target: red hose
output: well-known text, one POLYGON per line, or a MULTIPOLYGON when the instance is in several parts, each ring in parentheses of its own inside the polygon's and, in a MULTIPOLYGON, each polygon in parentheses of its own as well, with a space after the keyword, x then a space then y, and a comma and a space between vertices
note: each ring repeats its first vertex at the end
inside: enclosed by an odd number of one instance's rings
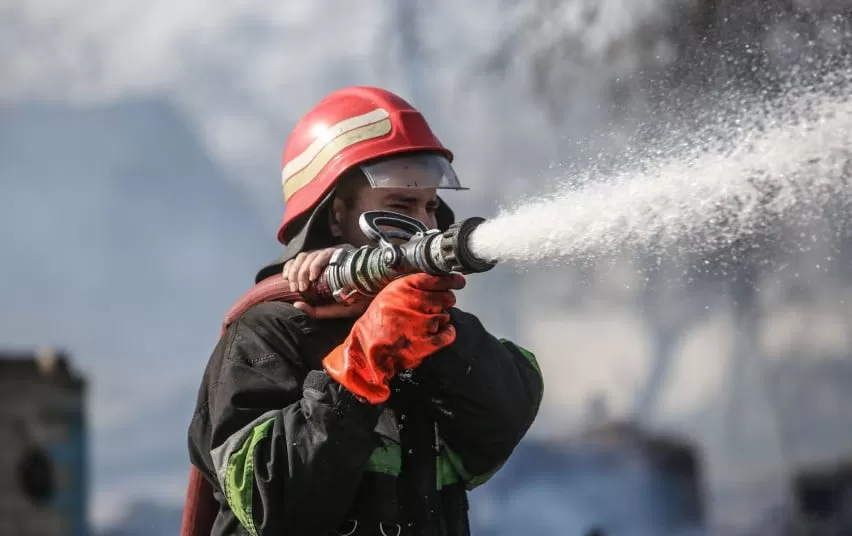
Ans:
POLYGON ((189 481, 187 489, 181 527, 181 536, 210 536, 214 522, 218 513, 219 506, 213 495, 212 488, 195 466, 190 467, 189 481))

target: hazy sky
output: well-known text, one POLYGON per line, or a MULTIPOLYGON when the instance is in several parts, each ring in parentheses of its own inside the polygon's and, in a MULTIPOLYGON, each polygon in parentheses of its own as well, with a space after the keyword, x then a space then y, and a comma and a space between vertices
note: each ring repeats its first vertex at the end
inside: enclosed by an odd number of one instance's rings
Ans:
MULTIPOLYGON (((0 101, 47 99, 76 103, 101 103, 140 94, 163 94, 176 103, 196 127, 213 154, 270 212, 270 182, 274 182, 284 138, 297 118, 328 91, 347 84, 376 84, 400 91, 430 116, 444 141, 458 150, 461 169, 481 170, 477 156, 491 156, 500 144, 521 143, 518 152, 540 160, 533 176, 548 168, 545 157, 561 140, 549 141, 543 116, 524 97, 522 72, 508 80, 476 80, 472 72, 479 54, 493 50, 524 15, 525 6, 510 9, 512 2, 413 2, 418 20, 412 24, 394 0, 367 0, 351 4, 322 0, 316 2, 271 4, 257 0, 219 2, 154 0, 139 3, 122 0, 4 0, 0 5, 0 69, 4 74, 0 89, 0 101), (424 51, 419 58, 406 53, 411 42, 424 51), (480 128, 491 121, 495 132, 480 128)), ((639 25, 665 17, 670 0, 608 0, 604 2, 569 2, 559 14, 561 21, 541 29, 540 38, 519 46, 520 60, 529 60, 566 32, 582 36, 588 63, 575 66, 574 80, 566 81, 566 91, 574 91, 578 123, 567 126, 560 135, 587 130, 583 122, 594 120, 597 106, 606 105, 598 83, 614 73, 627 74, 634 59, 629 54, 612 67, 602 60, 609 47, 639 25)), ((465 178, 472 184, 485 179, 470 172, 465 178)))
MULTIPOLYGON (((106 0, 37 0, 25 2, 6 1, 1 9, 4 46, 0 47, 0 70, 5 73, 0 88, 0 98, 7 103, 32 99, 47 99, 78 103, 100 103, 141 94, 162 94, 173 100, 196 126, 215 157, 258 196, 268 198, 286 133, 299 116, 331 89, 348 84, 377 84, 407 93, 398 55, 399 43, 391 1, 285 3, 271 4, 254 0, 243 2, 164 1, 138 2, 106 0)), ((499 15, 494 9, 473 14, 475 3, 429 2, 430 10, 442 10, 446 16, 439 20, 431 11, 422 17, 419 37, 430 52, 427 81, 434 88, 434 102, 422 104, 436 109, 450 103, 446 88, 465 67, 477 42, 487 46, 499 15)))

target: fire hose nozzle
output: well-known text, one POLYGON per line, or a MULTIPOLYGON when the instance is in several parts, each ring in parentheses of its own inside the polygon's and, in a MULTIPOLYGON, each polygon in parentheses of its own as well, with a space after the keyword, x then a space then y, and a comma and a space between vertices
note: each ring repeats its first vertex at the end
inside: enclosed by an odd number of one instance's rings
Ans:
POLYGON ((454 273, 468 274, 485 272, 493 268, 497 262, 478 258, 470 249, 470 238, 475 229, 486 220, 479 217, 468 218, 451 226, 445 232, 435 229, 429 229, 419 220, 392 211, 368 211, 361 215, 359 222, 361 229, 368 238, 375 242, 376 246, 366 246, 353 250, 336 252, 321 278, 322 294, 331 294, 335 301, 349 303, 361 297, 372 297, 394 279, 403 275, 422 272, 438 275, 454 273))

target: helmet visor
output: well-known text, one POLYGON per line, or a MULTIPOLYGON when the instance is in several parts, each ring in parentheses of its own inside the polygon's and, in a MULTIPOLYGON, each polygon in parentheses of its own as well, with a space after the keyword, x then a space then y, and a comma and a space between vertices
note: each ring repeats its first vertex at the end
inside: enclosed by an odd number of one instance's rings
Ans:
POLYGON ((370 164, 362 165, 361 168, 373 188, 429 188, 467 190, 461 184, 450 162, 441 155, 433 154, 412 154, 384 159, 370 164))

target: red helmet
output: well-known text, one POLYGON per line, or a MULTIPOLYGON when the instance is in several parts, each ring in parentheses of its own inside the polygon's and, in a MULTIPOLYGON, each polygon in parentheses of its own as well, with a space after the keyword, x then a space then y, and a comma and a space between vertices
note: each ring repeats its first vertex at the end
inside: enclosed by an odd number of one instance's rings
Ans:
MULTIPOLYGON (((343 174, 354 166, 361 166, 373 186, 395 186, 389 180, 395 169, 365 167, 377 159, 403 154, 422 158, 432 154, 427 165, 431 176, 439 179, 424 185, 419 179, 409 179, 420 185, 461 189, 451 165, 453 154, 439 141, 422 115, 410 104, 392 92, 374 87, 349 87, 332 92, 299 121, 289 137, 282 157, 282 181, 285 205, 283 220, 278 232, 278 240, 286 245, 305 227, 304 223, 327 197, 343 174)), ((410 169, 410 163, 396 169, 410 169)))

